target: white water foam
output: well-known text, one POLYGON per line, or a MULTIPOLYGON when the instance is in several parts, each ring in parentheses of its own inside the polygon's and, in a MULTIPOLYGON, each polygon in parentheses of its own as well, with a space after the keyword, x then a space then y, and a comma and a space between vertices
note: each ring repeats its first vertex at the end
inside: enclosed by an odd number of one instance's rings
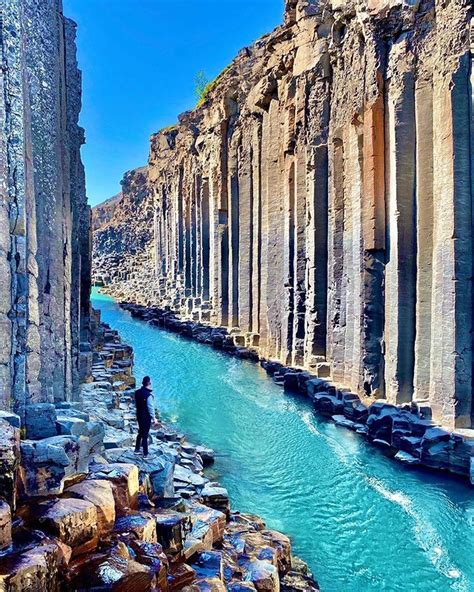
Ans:
POLYGON ((380 481, 373 477, 366 477, 367 483, 375 490, 386 499, 400 506, 413 521, 412 531, 413 531, 417 544, 430 561, 436 570, 442 575, 450 579, 455 579, 455 582, 450 583, 450 587, 453 591, 460 592, 469 592, 469 585, 466 578, 451 560, 448 555, 447 551, 443 548, 441 539, 433 525, 424 517, 420 516, 414 507, 411 499, 401 491, 391 491, 380 481))

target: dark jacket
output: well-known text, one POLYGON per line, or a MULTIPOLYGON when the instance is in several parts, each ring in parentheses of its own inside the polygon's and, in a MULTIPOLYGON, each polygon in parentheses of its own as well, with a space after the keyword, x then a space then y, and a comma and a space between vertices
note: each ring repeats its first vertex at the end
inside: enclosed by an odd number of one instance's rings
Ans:
POLYGON ((152 391, 143 386, 135 392, 135 398, 136 410, 137 418, 138 422, 147 422, 155 419, 154 406, 152 391))

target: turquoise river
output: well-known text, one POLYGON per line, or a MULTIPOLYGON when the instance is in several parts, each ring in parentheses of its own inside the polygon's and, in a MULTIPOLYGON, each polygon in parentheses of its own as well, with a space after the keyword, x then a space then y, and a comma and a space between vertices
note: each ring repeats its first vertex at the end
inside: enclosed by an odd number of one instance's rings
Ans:
POLYGON ((258 365, 236 359, 212 349, 133 319, 109 298, 94 292, 93 305, 102 310, 102 319, 120 332, 124 340, 135 348, 135 376, 151 375, 158 407, 163 418, 177 424, 193 441, 213 447, 218 455, 213 469, 229 492, 233 508, 262 515, 269 526, 290 535, 295 552, 308 562, 323 592, 415 592, 474 591, 474 490, 464 483, 442 475, 407 469, 385 457, 356 434, 315 415, 309 402, 301 397, 285 393, 258 365))

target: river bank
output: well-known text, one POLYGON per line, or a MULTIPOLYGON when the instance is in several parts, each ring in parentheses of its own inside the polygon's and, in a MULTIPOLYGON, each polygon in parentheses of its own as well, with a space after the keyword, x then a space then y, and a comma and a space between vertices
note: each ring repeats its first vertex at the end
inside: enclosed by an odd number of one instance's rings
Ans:
POLYGON ((95 308, 101 309, 103 319, 119 332, 126 342, 133 345, 136 376, 151 374, 162 417, 197 442, 203 442, 217 451, 212 471, 228 491, 233 506, 247 512, 261 514, 270 527, 290 536, 295 553, 307 562, 325 592, 379 592, 385 589, 395 592, 469 591, 474 581, 472 561, 474 500, 471 489, 465 480, 446 473, 404 467, 387 456, 384 449, 376 447, 353 431, 339 426, 329 418, 315 412, 310 397, 283 389, 260 365, 133 317, 111 298, 94 290, 92 298, 95 308))
POLYGON ((231 511, 227 491, 204 475, 203 468, 213 461, 213 450, 191 444, 181 432, 163 423, 152 434, 150 457, 146 460, 133 454, 136 425, 133 404, 135 381, 133 374, 133 349, 121 341, 117 332, 100 323, 100 314, 96 313, 96 329, 90 377, 82 389, 81 403, 39 404, 31 424, 37 427, 36 439, 20 441, 14 416, 2 416, 2 427, 6 427, 1 450, 2 468, 11 459, 13 471, 18 471, 19 488, 14 494, 16 509, 13 520, 7 503, 1 509, 1 533, 0 582, 7 591, 104 590, 165 591, 238 590, 318 590, 304 563, 292 557, 290 539, 275 531, 269 530, 258 516, 231 511), (8 456, 6 436, 10 437, 13 455, 8 456), (61 435, 41 433, 52 427, 61 435))
MULTIPOLYGON (((162 513, 174 538, 163 551, 171 553, 170 562, 174 569, 181 561, 180 571, 186 574, 186 583, 196 586, 185 590, 285 590, 289 592, 300 590, 319 590, 301 559, 292 558, 290 541, 286 536, 265 528, 265 523, 257 516, 231 511, 228 493, 218 482, 212 481, 203 474, 204 467, 213 463, 214 454, 211 449, 190 443, 183 434, 170 425, 162 422, 159 428, 150 430, 152 442, 148 459, 137 458, 132 452, 137 426, 134 413, 133 394, 134 380, 132 368, 127 363, 133 360, 133 351, 125 345, 126 356, 116 354, 124 350, 118 332, 102 324, 104 340, 99 354, 101 361, 93 366, 94 382, 83 387, 83 408, 93 417, 101 420, 105 427, 104 447, 108 462, 130 462, 138 466, 141 485, 160 510, 154 511, 155 518, 162 513), (110 378, 109 369, 117 365, 130 369, 130 373, 115 372, 111 388, 103 382, 110 378), (111 402, 107 398, 106 393, 115 392, 111 402)), ((170 576, 169 589, 182 589, 170 576)), ((149 510, 150 498, 144 503, 149 510)))
POLYGON ((430 419, 429 409, 414 403, 401 406, 390 405, 383 400, 363 402, 359 396, 331 382, 330 378, 322 378, 302 369, 285 366, 279 362, 264 359, 260 356, 258 348, 246 342, 238 332, 232 333, 225 328, 181 318, 172 311, 121 301, 120 306, 136 318, 207 345, 233 356, 261 364, 274 381, 286 390, 307 396, 312 402, 315 411, 331 419, 337 424, 353 431, 367 439, 372 444, 383 449, 386 454, 404 465, 451 473, 474 485, 474 434, 472 430, 449 431, 430 419))

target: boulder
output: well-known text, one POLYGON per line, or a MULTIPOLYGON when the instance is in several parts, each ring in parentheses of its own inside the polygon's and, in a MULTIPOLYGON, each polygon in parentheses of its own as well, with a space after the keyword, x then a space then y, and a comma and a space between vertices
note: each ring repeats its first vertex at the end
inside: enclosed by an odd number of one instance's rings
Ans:
POLYGON ((11 510, 9 504, 2 500, 0 500, 0 552, 11 545, 12 541, 12 533, 11 514, 11 510))
POLYGON ((72 417, 84 420, 84 421, 88 422, 90 421, 90 417, 88 413, 72 407, 68 408, 64 407, 58 407, 58 404, 55 404, 59 416, 63 416, 72 417))
POLYGON ((26 436, 28 439, 35 440, 51 437, 57 435, 56 421, 57 421, 56 409, 54 404, 46 403, 37 403, 33 404, 27 404, 25 412, 25 420, 26 436))
POLYGON ((212 549, 212 538, 209 526, 202 524, 195 528, 194 527, 192 532, 187 535, 183 545, 182 553, 185 560, 187 560, 195 555, 196 553, 212 549))
POLYGON ((327 392, 319 392, 313 396, 313 402, 315 410, 324 415, 328 416, 339 415, 343 415, 344 407, 344 403, 334 395, 327 392))
POLYGON ((281 592, 319 592, 320 589, 316 582, 309 576, 295 571, 291 571, 282 578, 280 588, 281 592))
POLYGON ((414 457, 419 459, 421 454, 421 438, 413 436, 401 436, 399 443, 399 447, 401 451, 405 452, 414 457))
POLYGON ((149 447, 149 454, 147 458, 135 455, 133 449, 129 447, 119 448, 107 451, 106 456, 110 462, 115 462, 136 464, 140 471, 145 473, 150 473, 156 470, 161 470, 164 462, 168 462, 175 463, 179 458, 179 454, 175 447, 166 442, 165 443, 151 444, 149 447))
POLYGON ((245 571, 244 580, 252 583, 258 592, 279 592, 280 588, 280 582, 278 572, 275 566, 267 561, 266 560, 255 560, 249 561, 245 567, 245 571))
POLYGON ((228 493, 225 488, 208 483, 204 487, 201 491, 201 496, 204 504, 221 512, 227 515, 230 510, 230 505, 228 493))
POLYGON ((138 469, 135 465, 120 463, 112 463, 103 465, 95 465, 92 472, 89 477, 91 479, 103 479, 111 482, 115 501, 116 512, 118 516, 126 514, 129 510, 137 508, 139 486, 138 469))
MULTIPOLYGON (((166 445, 162 445, 158 446, 152 445, 149 450, 149 456, 145 459, 142 457, 134 455, 133 451, 129 448, 121 448, 109 449, 106 453, 107 457, 111 462, 132 463, 138 465, 140 481, 147 481, 150 487, 149 494, 151 498, 175 497, 174 484, 175 462, 178 456, 177 452, 166 445)), ((201 482, 203 478, 196 474, 196 480, 201 482)))
POLYGON ((437 444, 442 442, 446 443, 450 441, 451 436, 449 432, 440 428, 436 427, 432 427, 426 430, 422 438, 421 445, 422 450, 427 450, 437 444))
POLYGON ((111 549, 107 549, 102 553, 86 557, 84 561, 72 564, 68 574, 71 588, 75 590, 110 590, 120 592, 148 592, 152 590, 154 576, 151 568, 132 559, 127 548, 122 542, 111 549))
POLYGON ((432 444, 429 447, 421 448, 420 459, 423 464, 428 467, 439 470, 448 470, 449 466, 450 450, 449 442, 442 441, 432 444))
POLYGON ((39 496, 56 495, 62 493, 66 478, 87 472, 89 453, 88 438, 83 436, 58 436, 39 440, 25 440, 21 442, 21 477, 25 493, 30 496, 39 496))
POLYGON ((20 428, 21 426, 21 421, 19 416, 11 412, 9 412, 4 410, 0 410, 0 421, 4 421, 8 423, 10 425, 15 428, 20 428))
POLYGON ((17 489, 17 477, 20 454, 20 430, 9 423, 4 419, 0 419, 0 492, 10 506, 15 510, 17 489))
POLYGON ((281 363, 276 361, 262 360, 261 364, 268 374, 272 375, 276 373, 276 372, 280 372, 284 367, 281 363))
POLYGON ((169 592, 173 592, 178 590, 182 590, 186 586, 193 582, 195 578, 195 572, 190 566, 185 563, 170 564, 170 570, 168 576, 168 588, 169 592))
POLYGON ((163 551, 162 546, 158 543, 153 543, 145 541, 130 539, 128 545, 135 555, 137 561, 142 564, 147 565, 155 576, 158 590, 165 590, 167 586, 167 576, 169 565, 168 560, 163 551))
POLYGON ((186 502, 186 511, 189 513, 192 525, 192 529, 188 536, 196 538, 201 538, 203 532, 208 530, 212 546, 221 541, 223 537, 226 525, 226 514, 194 501, 192 502, 186 502))
POLYGON ((349 419, 346 418, 345 415, 336 415, 332 416, 332 419, 336 424, 337 425, 351 429, 355 429, 354 428, 355 423, 349 419))
POLYGON ((97 546, 98 540, 97 511, 94 504, 86 500, 70 498, 63 498, 52 501, 46 501, 31 505, 28 514, 28 522, 33 525, 54 536, 64 543, 72 547, 74 555, 93 550, 97 546))
POLYGON ((187 587, 183 589, 183 591, 194 592, 225 592, 227 589, 225 585, 222 581, 217 578, 206 578, 204 579, 199 579, 194 582, 192 586, 187 587))
POLYGON ((401 411, 398 415, 394 416, 392 421, 392 425, 391 444, 396 448, 401 448, 401 442, 402 438, 409 437, 412 435, 412 421, 415 416, 411 413, 405 411, 401 411))
POLYGON ((291 544, 288 537, 276 531, 263 529, 258 531, 254 530, 244 531, 240 530, 238 537, 231 539, 231 544, 238 550, 251 559, 265 560, 275 566, 280 574, 287 573, 291 568, 292 559, 291 556, 291 544))
POLYGON ((180 465, 176 465, 174 472, 174 480, 176 485, 191 485, 198 488, 203 487, 208 483, 208 479, 200 475, 195 473, 191 470, 180 465))
POLYGON ((150 513, 144 512, 132 512, 124 516, 117 518, 114 528, 114 533, 120 535, 132 533, 137 540, 153 543, 157 543, 157 530, 155 518, 150 513))
POLYGON ((105 435, 105 428, 103 422, 91 421, 87 421, 87 434, 89 438, 89 447, 91 453, 96 452, 101 452, 103 449, 103 442, 105 435))
POLYGON ((433 427, 436 427, 432 420, 426 419, 421 419, 415 416, 411 424, 412 435, 416 437, 422 438, 426 432, 428 430, 433 427))
POLYGON ((451 438, 451 434, 443 429, 436 427, 432 427, 426 430, 421 440, 420 449, 420 459, 423 464, 431 468, 442 470, 448 470, 450 466, 450 455, 455 444, 455 440, 451 438))
POLYGON ((227 585, 227 590, 231 592, 240 592, 255 591, 256 589, 254 585, 250 582, 232 581, 227 585))
POLYGON ((351 393, 347 394, 342 397, 343 403, 343 413, 345 417, 355 422, 361 423, 365 423, 368 416, 368 412, 367 408, 363 404, 358 396, 351 393))
POLYGON ((299 379, 299 373, 295 371, 289 371, 284 374, 283 381, 284 386, 285 390, 299 392, 300 388, 299 379))
POLYGON ((59 592, 60 587, 59 568, 63 565, 64 557, 62 548, 53 541, 46 541, 21 553, 6 555, 0 558, 0 591, 5 592, 59 592))
POLYGON ((215 458, 215 454, 213 450, 204 446, 197 446, 196 451, 199 455, 202 460, 204 466, 208 466, 212 464, 213 463, 215 458))
POLYGON ((161 510, 154 513, 156 523, 157 537, 158 542, 162 545, 164 552, 168 555, 175 555, 180 553, 183 549, 184 536, 186 528, 186 523, 189 523, 189 518, 182 514, 177 512, 165 510, 161 510))
POLYGON ((291 543, 289 538, 285 535, 277 531, 269 530, 263 530, 260 534, 267 545, 274 549, 276 553, 275 556, 276 566, 280 574, 286 574, 291 568, 292 563, 291 550, 291 543))
POLYGON ((115 510, 115 503, 112 484, 109 480, 94 479, 92 480, 86 480, 76 484, 66 489, 65 496, 81 499, 93 503, 96 508, 97 513, 98 529, 99 536, 113 530, 116 515, 115 510))
POLYGON ((150 472, 149 476, 151 487, 151 495, 152 499, 157 498, 170 498, 175 495, 174 482, 174 470, 175 466, 173 462, 163 461, 161 469, 150 472))
POLYGON ((86 421, 85 420, 73 417, 57 416, 57 420, 56 424, 57 428, 57 433, 61 435, 70 435, 79 436, 88 435, 88 430, 86 421))
POLYGON ((368 408, 369 413, 366 424, 368 429, 368 434, 371 439, 381 440, 386 442, 387 444, 391 444, 393 423, 394 418, 400 414, 400 410, 396 406, 388 404, 382 401, 377 401, 368 408))
POLYGON ((337 394, 335 386, 331 385, 327 381, 320 378, 312 378, 306 382, 306 391, 309 397, 313 397, 315 394, 323 392, 333 395, 337 394))
POLYGON ((196 579, 216 578, 222 581, 223 579, 223 563, 222 552, 210 550, 206 551, 198 552, 195 556, 191 566, 196 573, 196 579))
POLYGON ((191 529, 186 535, 183 551, 185 558, 191 557, 196 553, 200 551, 211 550, 215 544, 220 544, 223 538, 226 522, 226 516, 221 512, 217 511, 197 502, 193 501, 191 502, 186 502, 186 512, 189 516, 192 524, 191 529))
POLYGON ((407 452, 400 450, 395 454, 394 458, 404 464, 411 465, 421 464, 420 463, 419 459, 407 452))
MULTIPOLYGON (((358 423, 366 423, 368 416, 368 409, 364 404, 360 402, 353 401, 349 403, 352 406, 351 419, 358 423)), ((344 407, 344 413, 346 413, 347 405, 345 402, 344 407)))

